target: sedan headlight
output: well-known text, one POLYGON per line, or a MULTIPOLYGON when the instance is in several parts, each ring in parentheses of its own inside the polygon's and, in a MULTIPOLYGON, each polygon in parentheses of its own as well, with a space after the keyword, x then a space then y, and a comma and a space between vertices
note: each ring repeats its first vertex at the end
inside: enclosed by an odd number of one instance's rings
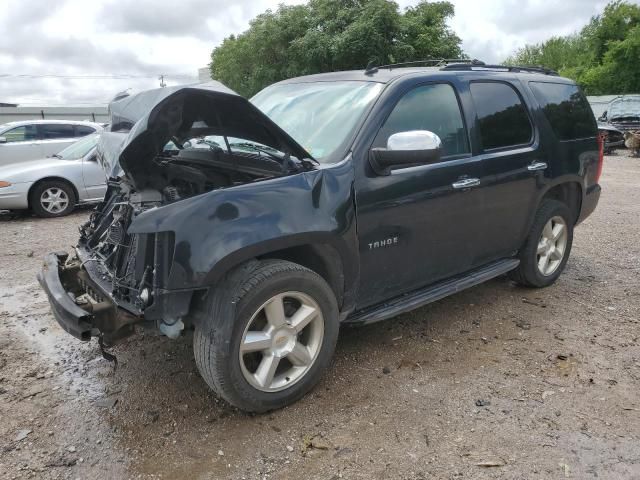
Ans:
POLYGON ((6 181, 0 181, 0 188, 7 187, 11 186, 11 183, 6 181))

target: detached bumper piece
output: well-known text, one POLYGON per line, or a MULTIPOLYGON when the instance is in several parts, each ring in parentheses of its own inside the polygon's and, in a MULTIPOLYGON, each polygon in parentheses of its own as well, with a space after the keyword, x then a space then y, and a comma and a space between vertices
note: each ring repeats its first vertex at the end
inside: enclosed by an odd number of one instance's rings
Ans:
POLYGON ((39 282, 47 294, 55 318, 63 329, 80 340, 87 341, 93 336, 103 335, 105 344, 110 345, 134 332, 134 324, 143 320, 118 307, 106 293, 99 286, 92 282, 77 258, 69 260, 66 252, 48 254, 45 258, 43 267, 37 276, 39 282))

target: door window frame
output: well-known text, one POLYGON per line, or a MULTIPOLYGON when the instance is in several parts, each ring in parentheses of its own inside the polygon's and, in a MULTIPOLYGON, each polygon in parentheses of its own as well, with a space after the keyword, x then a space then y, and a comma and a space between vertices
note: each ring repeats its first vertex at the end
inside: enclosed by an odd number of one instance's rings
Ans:
POLYGON ((468 92, 472 102, 473 110, 475 115, 474 124, 474 128, 477 132, 477 144, 479 148, 479 154, 487 154, 503 152, 508 152, 527 148, 531 147, 535 144, 537 136, 537 127, 531 116, 530 108, 519 89, 512 83, 506 80, 482 79, 474 79, 469 81, 469 88, 468 92), (531 129, 531 135, 528 142, 506 146, 498 147, 487 149, 484 146, 478 113, 471 87, 474 83, 495 83, 505 85, 513 90, 523 106, 531 129))
POLYGON ((17 144, 22 143, 40 141, 41 137, 40 131, 37 124, 25 124, 23 125, 19 125, 12 128, 6 131, 0 135, 6 137, 6 135, 15 130, 20 128, 24 128, 26 135, 28 127, 32 126, 35 130, 35 134, 34 138, 15 141, 8 141, 4 144, 17 144))
POLYGON ((472 157, 472 143, 469 130, 459 92, 454 83, 445 80, 439 81, 432 80, 412 85, 401 91, 397 99, 389 110, 385 115, 373 138, 369 147, 369 151, 373 148, 379 134, 384 127, 388 119, 400 102, 407 94, 416 89, 432 85, 447 85, 452 88, 458 107, 467 145, 468 152, 460 154, 441 156, 439 162, 426 163, 418 165, 414 165, 393 169, 391 174, 420 169, 427 167, 431 167, 453 161, 472 157))

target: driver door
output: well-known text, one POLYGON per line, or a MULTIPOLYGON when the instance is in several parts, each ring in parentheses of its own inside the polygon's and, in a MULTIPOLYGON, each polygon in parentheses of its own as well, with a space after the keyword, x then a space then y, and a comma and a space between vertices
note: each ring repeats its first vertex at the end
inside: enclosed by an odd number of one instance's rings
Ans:
POLYGON ((474 261, 476 240, 482 231, 482 195, 477 187, 481 176, 481 165, 471 155, 468 135, 456 90, 450 83, 430 83, 417 86, 402 95, 395 105, 375 138, 372 148, 386 148, 389 137, 395 133, 419 130, 427 130, 439 136, 442 143, 440 159, 434 163, 395 169, 388 175, 378 175, 368 165, 356 179, 356 199, 361 271, 361 279, 357 307, 362 308, 419 288, 470 269, 474 261))

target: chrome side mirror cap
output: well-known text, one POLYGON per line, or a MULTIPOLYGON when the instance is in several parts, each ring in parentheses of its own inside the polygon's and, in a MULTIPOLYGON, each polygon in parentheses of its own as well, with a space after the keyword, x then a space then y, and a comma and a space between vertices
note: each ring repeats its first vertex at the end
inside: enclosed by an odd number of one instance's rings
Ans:
POLYGON ((400 132, 391 135, 387 141, 387 150, 400 151, 426 151, 440 149, 442 144, 438 135, 428 130, 417 130, 415 131, 400 132))
POLYGON ((424 130, 413 131, 399 132, 391 135, 387 141, 387 148, 373 148, 370 152, 370 164, 375 173, 379 175, 390 175, 392 169, 402 168, 438 162, 441 156, 442 144, 438 135, 430 131, 424 130))

